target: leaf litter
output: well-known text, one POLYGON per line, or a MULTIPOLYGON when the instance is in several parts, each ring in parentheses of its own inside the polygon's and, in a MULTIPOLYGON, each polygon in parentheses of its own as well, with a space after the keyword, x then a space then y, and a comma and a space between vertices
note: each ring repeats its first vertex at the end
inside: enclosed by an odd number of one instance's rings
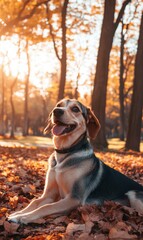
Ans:
MULTIPOLYGON (((48 163, 47 159, 54 149, 12 147, 0 147, 0 226, 0 240, 46 240, 70 240, 74 239, 89 240, 101 240, 116 239, 120 240, 127 239, 143 239, 143 215, 137 213, 134 209, 109 201, 104 203, 104 205, 100 206, 91 205, 78 207, 69 214, 58 217, 47 217, 36 220, 34 222, 27 225, 8 222, 7 219, 8 215, 13 212, 21 209, 27 206, 31 199, 35 198, 41 195, 43 191, 46 171, 48 167, 48 163)), ((119 152, 98 152, 96 155, 107 164, 123 173, 142 184, 143 184, 143 154, 139 153, 118 151, 119 152)))

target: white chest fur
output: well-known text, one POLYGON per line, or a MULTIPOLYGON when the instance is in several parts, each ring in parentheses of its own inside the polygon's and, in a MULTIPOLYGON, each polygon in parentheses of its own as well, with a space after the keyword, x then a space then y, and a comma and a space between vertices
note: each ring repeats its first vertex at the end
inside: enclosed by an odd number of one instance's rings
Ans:
MULTIPOLYGON (((64 159, 66 160, 61 161, 57 160, 57 163, 54 168, 55 172, 55 177, 57 184, 59 188, 59 192, 62 198, 71 193, 72 193, 72 189, 76 181, 77 182, 80 178, 81 180, 82 176, 89 172, 92 167, 92 161, 89 161, 89 159, 85 160, 84 161, 70 166, 68 165, 68 161, 70 161, 70 157, 68 157, 64 159), (66 166, 65 164, 66 162, 66 166)), ((77 157, 79 156, 74 156, 77 157)), ((61 155, 60 156, 61 158, 61 155)))

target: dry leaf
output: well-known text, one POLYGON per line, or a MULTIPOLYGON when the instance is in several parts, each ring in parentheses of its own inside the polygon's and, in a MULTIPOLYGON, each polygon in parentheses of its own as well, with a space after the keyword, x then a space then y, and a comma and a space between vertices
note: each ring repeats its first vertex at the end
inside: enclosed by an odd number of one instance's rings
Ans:
POLYGON ((57 217, 57 218, 53 220, 53 223, 57 225, 58 224, 63 222, 67 224, 70 222, 69 218, 66 216, 59 216, 61 217, 57 217))
POLYGON ((109 234, 109 238, 112 239, 137 239, 137 236, 135 235, 131 235, 127 232, 123 230, 117 230, 117 229, 113 227, 110 231, 109 234))
POLYGON ((107 240, 107 237, 103 234, 96 234, 98 235, 94 235, 94 240, 107 240))
POLYGON ((85 231, 86 230, 85 225, 86 224, 79 224, 69 223, 66 229, 66 234, 71 235, 75 232, 80 231, 85 231))
POLYGON ((78 238, 78 240, 94 240, 94 236, 91 236, 87 233, 82 233, 78 238))
POLYGON ((10 222, 12 223, 5 221, 4 223, 4 227, 6 232, 14 234, 14 232, 15 234, 18 228, 19 228, 20 224, 14 223, 10 222))
POLYGON ((20 168, 19 170, 18 168, 18 173, 21 178, 25 177, 25 176, 27 173, 25 170, 20 168))
POLYGON ((94 223, 90 221, 87 221, 85 224, 85 232, 86 232, 90 234, 91 230, 94 225, 94 223))
POLYGON ((12 208, 16 208, 18 203, 18 196, 13 196, 15 197, 10 197, 10 200, 9 201, 12 208))
POLYGON ((29 184, 26 186, 22 187, 22 191, 26 194, 29 193, 35 193, 36 191, 36 187, 33 185, 29 184))

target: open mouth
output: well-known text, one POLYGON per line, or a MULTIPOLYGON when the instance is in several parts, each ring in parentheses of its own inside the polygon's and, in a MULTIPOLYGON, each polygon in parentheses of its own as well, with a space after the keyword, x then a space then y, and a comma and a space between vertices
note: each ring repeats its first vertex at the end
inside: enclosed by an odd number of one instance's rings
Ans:
POLYGON ((57 121, 54 125, 52 131, 54 135, 58 136, 72 132, 76 127, 76 125, 74 124, 66 124, 59 121, 57 121))

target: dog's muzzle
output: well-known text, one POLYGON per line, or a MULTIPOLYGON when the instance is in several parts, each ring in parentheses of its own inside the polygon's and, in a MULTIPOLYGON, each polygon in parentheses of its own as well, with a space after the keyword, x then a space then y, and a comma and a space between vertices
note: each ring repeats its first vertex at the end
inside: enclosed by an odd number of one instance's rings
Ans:
POLYGON ((64 114, 64 110, 59 108, 55 108, 53 112, 54 121, 54 125, 52 131, 53 135, 59 136, 65 134, 67 134, 74 130, 76 128, 76 124, 67 124, 63 122, 61 118, 64 114))

